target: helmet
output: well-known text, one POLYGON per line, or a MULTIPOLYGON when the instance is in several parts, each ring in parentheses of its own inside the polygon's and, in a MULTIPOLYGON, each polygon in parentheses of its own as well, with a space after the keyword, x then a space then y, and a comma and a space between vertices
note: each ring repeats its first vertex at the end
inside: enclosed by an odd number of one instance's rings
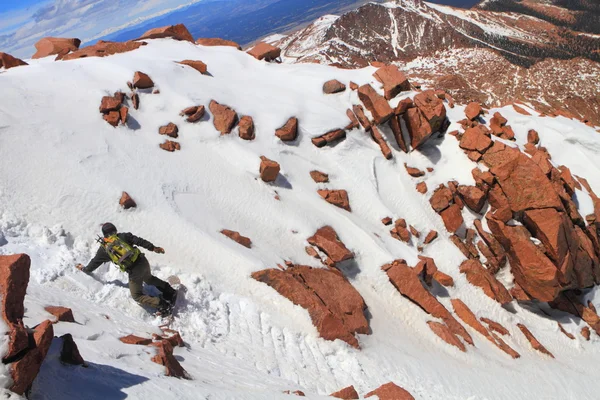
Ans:
POLYGON ((104 237, 108 237, 112 235, 113 234, 117 233, 117 229, 113 223, 107 222, 102 225, 102 232, 104 237))

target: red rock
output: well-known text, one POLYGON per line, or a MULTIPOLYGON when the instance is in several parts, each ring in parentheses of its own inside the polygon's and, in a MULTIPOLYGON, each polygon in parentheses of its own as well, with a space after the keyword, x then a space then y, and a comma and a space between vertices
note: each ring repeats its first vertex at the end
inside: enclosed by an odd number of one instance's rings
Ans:
POLYGON ((518 113, 523 115, 530 116, 531 114, 521 107, 515 104, 511 105, 513 106, 514 110, 518 113))
POLYGON ((510 292, 514 299, 515 299, 519 301, 529 301, 533 300, 517 283, 513 288, 511 288, 510 292))
POLYGON ((417 149, 421 145, 427 141, 433 132, 427 120, 417 108, 409 108, 404 115, 403 113, 403 118, 406 124, 410 139, 411 139, 411 145, 413 149, 417 149))
POLYGON ((169 342, 173 347, 183 347, 186 345, 185 344, 179 333, 179 332, 168 329, 169 330, 170 334, 163 336, 158 335, 154 334, 152 335, 154 340, 156 340, 160 341, 165 340, 169 342))
POLYGON ((178 40, 188 41, 194 43, 194 40, 188 29, 182 24, 176 24, 178 25, 167 26, 156 28, 149 30, 142 35, 138 40, 143 39, 172 38, 178 40))
POLYGON ((175 150, 180 150, 180 144, 176 142, 168 140, 165 141, 165 142, 159 145, 160 148, 167 151, 172 152, 177 151, 175 150))
POLYGON ((428 321, 427 323, 431 330, 438 336, 447 343, 456 347, 460 349, 461 351, 466 352, 466 348, 464 344, 455 336, 447 326, 438 322, 428 321))
POLYGON ((420 182, 416 185, 416 189, 419 193, 423 194, 427 193, 427 189, 428 190, 426 182, 420 182))
POLYGON ((594 310, 585 306, 570 292, 566 291, 561 293, 555 300, 549 303, 551 307, 571 314, 582 319, 598 334, 600 334, 600 318, 594 310))
POLYGON ((400 101, 394 111, 395 115, 399 115, 403 114, 410 108, 415 108, 413 100, 409 98, 405 98, 400 101))
POLYGON ((306 246, 305 248, 305 252, 310 256, 315 258, 320 259, 320 257, 318 253, 314 248, 310 246, 306 246))
POLYGON ((51 345, 54 334, 52 324, 48 319, 37 326, 33 333, 33 337, 29 341, 35 343, 35 346, 25 353, 23 357, 11 364, 11 375, 13 382, 9 389, 22 396, 31 385, 35 379, 51 345))
MULTIPOLYGON (((393 111, 387 100, 376 92, 370 84, 366 84, 359 87, 358 93, 359 98, 365 106, 371 113, 376 124, 381 124, 385 122, 393 115, 393 111)), ((360 119, 360 117, 357 113, 358 118, 360 119)))
POLYGON ((105 114, 110 112, 111 111, 117 111, 121 108, 121 104, 123 100, 119 97, 115 96, 104 96, 101 101, 101 104, 99 108, 100 113, 101 113, 105 114))
POLYGON ((315 234, 307 239, 310 244, 317 247, 336 263, 354 258, 354 256, 339 239, 334 229, 328 225, 317 230, 315 234))
POLYGON ((128 119, 128 116, 129 108, 125 106, 122 106, 119 110, 120 120, 121 124, 125 125, 128 119))
POLYGON ((360 123, 358 119, 354 113, 351 109, 347 109, 346 114, 350 120, 350 123, 343 129, 347 130, 351 130, 355 128, 359 127, 360 123))
POLYGON ((23 303, 30 275, 30 259, 28 255, 24 254, 17 254, 19 255, 0 256, 0 280, 1 310, 3 319, 8 323, 12 323, 16 324, 20 323, 24 315, 24 307, 23 303))
POLYGON ((213 100, 210 101, 209 108, 213 116, 213 122, 215 129, 223 134, 229 134, 235 125, 238 121, 238 117, 235 111, 229 107, 225 105, 220 104, 213 100))
POLYGON ((395 226, 390 232, 392 236, 398 240, 405 242, 409 242, 410 240, 410 232, 408 231, 406 221, 403 219, 398 219, 395 224, 395 226))
POLYGON ((448 208, 453 199, 453 195, 451 191, 445 185, 440 185, 434 192, 434 193, 430 199, 430 203, 433 209, 438 213, 448 208))
POLYGON ((192 106, 186 108, 180 112, 180 116, 188 116, 192 115, 196 113, 200 107, 204 107, 202 106, 192 106))
POLYGON ((437 238, 438 234, 436 231, 433 230, 429 232, 424 241, 424 244, 428 244, 432 242, 437 238))
POLYGON ((251 240, 247 237, 243 236, 238 232, 225 229, 224 229, 219 232, 221 233, 239 244, 243 245, 244 247, 251 248, 252 244, 251 240))
POLYGON ((144 338, 133 335, 129 335, 124 337, 119 338, 120 341, 126 344, 137 345, 148 345, 152 343, 152 339, 148 338, 144 338))
POLYGON ((537 350, 554 358, 554 357, 535 337, 528 329, 527 327, 522 324, 516 324, 531 344, 533 348, 537 350))
POLYGON ((261 162, 259 171, 261 179, 265 182, 274 182, 279 174, 280 170, 280 165, 276 162, 269 159, 264 156, 261 156, 261 162))
POLYGON ((282 393, 287 394, 294 394, 301 397, 305 397, 305 393, 299 390, 295 390, 297 391, 290 392, 290 390, 287 390, 282 393))
POLYGON ((252 117, 248 116, 242 116, 239 121, 239 135, 241 139, 248 140, 253 140, 255 137, 255 129, 252 117))
POLYGON ((118 111, 110 111, 110 112, 104 115, 103 114, 103 119, 107 122, 114 127, 117 127, 121 119, 120 112, 118 111))
POLYGON ((11 322, 7 323, 8 331, 5 335, 8 335, 8 349, 2 358, 2 361, 5 365, 9 363, 16 357, 21 353, 25 351, 29 348, 29 334, 27 330, 21 320, 17 323, 13 323, 11 322))
POLYGON ((202 106, 196 106, 188 108, 182 111, 183 115, 187 115, 186 121, 192 123, 194 123, 200 120, 205 114, 205 106, 201 105, 202 106), (191 113, 189 112, 192 111, 191 113))
POLYGON ((591 335, 590 329, 589 327, 585 327, 581 329, 581 334, 588 342, 590 339, 590 333, 591 335))
POLYGON ((465 110, 466 117, 470 120, 474 120, 480 116, 483 112, 483 111, 480 104, 476 102, 470 102, 467 106, 465 110))
POLYGON ((446 118, 446 110, 442 100, 438 98, 433 90, 428 90, 417 94, 414 98, 414 103, 429 124, 432 132, 440 131, 443 123, 446 118))
POLYGON ((62 38, 46 37, 39 40, 35 45, 37 51, 32 57, 32 59, 36 59, 52 55, 56 55, 64 52, 65 56, 69 52, 78 50, 81 43, 80 39, 72 38, 62 38))
POLYGON ((267 284, 294 303, 308 310, 310 316, 321 337, 327 340, 341 339, 354 347, 358 348, 358 342, 354 335, 358 333, 366 334, 370 333, 368 322, 364 315, 366 304, 361 296, 342 274, 328 269, 306 267, 308 266, 294 266, 284 271, 272 269, 255 272, 251 275, 256 280, 267 284))
POLYGON ((476 183, 476 186, 483 191, 486 191, 488 187, 492 186, 494 182, 494 176, 488 171, 483 172, 477 167, 472 170, 472 175, 476 183))
POLYGON ((60 357, 61 362, 72 365, 86 365, 83 359, 80 354, 77 346, 73 339, 71 334, 66 334, 61 336, 62 342, 62 347, 60 357))
POLYGON ((500 324, 494 321, 484 317, 483 318, 482 316, 481 321, 487 324, 490 330, 494 331, 502 335, 506 335, 510 336, 510 335, 509 331, 500 324))
POLYGON ((359 87, 355 82, 350 81, 349 85, 350 89, 354 91, 358 90, 358 86, 359 87))
POLYGON ((58 319, 54 322, 75 322, 72 312, 70 308, 55 306, 48 306, 44 308, 46 311, 56 317, 58 319))
POLYGON ((393 383, 394 382, 389 382, 370 392, 365 395, 365 398, 371 397, 375 395, 378 396, 379 400, 415 400, 413 396, 409 392, 393 383))
POLYGON ((461 196, 467 206, 472 210, 478 213, 481 212, 486 200, 486 194, 476 186, 468 186, 462 185, 458 187, 458 192, 461 196))
POLYGON ((329 144, 346 137, 346 133, 344 129, 335 129, 328 132, 321 136, 317 137, 311 139, 312 143, 317 147, 323 147, 328 144, 329 144))
POLYGON ((363 128, 367 131, 371 131, 371 124, 369 120, 366 116, 364 112, 364 108, 360 105, 354 105, 353 108, 353 112, 354 112, 363 128))
POLYGON ((120 199, 119 204, 125 209, 133 208, 138 207, 136 203, 130 196, 127 192, 122 192, 122 195, 120 199))
POLYGON ((492 274, 488 272, 478 260, 474 259, 470 259, 463 262, 460 267, 460 272, 465 273, 469 282, 473 285, 481 288, 487 296, 495 300, 503 305, 512 301, 512 297, 508 291, 492 274))
POLYGON ((152 79, 146 74, 140 71, 136 71, 134 75, 133 82, 133 87, 139 89, 148 89, 154 87, 154 83, 152 79))
POLYGON ((488 218, 488 225, 496 238, 507 252, 510 260, 511 270, 515 278, 515 282, 530 296, 541 301, 550 301, 554 300, 561 289, 560 280, 560 272, 550 260, 530 240, 530 234, 524 226, 509 226, 493 218, 488 218))
POLYGON ((438 270, 433 275, 433 279, 443 286, 446 287, 453 287, 454 285, 454 281, 452 277, 438 270))
POLYGON ((139 109, 139 106, 140 102, 139 95, 136 93, 134 92, 131 94, 132 104, 135 110, 139 109))
POLYGON ((341 399, 350 400, 359 399, 359 396, 354 387, 352 385, 338 391, 330 394, 329 396, 341 399))
POLYGON ((557 322, 559 329, 562 333, 570 339, 573 340, 575 339, 575 336, 570 333, 566 331, 560 322, 557 322))
POLYGON ((417 168, 411 167, 409 167, 405 162, 404 165, 409 175, 416 178, 417 177, 421 177, 425 175, 425 172, 422 171, 417 168))
POLYGON ((279 58, 281 53, 281 49, 270 44, 264 42, 260 42, 251 49, 247 53, 259 60, 271 61, 279 58))
POLYGON ((380 147, 380 149, 385 158, 389 160, 393 157, 391 150, 385 140, 376 126, 372 126, 371 129, 371 135, 373 139, 380 147))
POLYGON ((386 217, 381 220, 383 224, 387 226, 392 224, 393 221, 391 217, 386 217))
POLYGON ((329 182, 329 178, 328 174, 315 170, 311 171, 310 170, 310 175, 313 180, 317 183, 324 183, 329 182))
POLYGON ((442 218, 446 228, 449 232, 453 233, 457 232, 462 225, 464 221, 460 207, 455 203, 439 213, 442 218))
POLYGON ((63 61, 89 57, 103 57, 135 50, 147 44, 146 42, 129 41, 127 42, 116 42, 98 41, 94 46, 88 46, 65 55, 62 58, 63 61))
POLYGON ((389 121, 389 125, 394 135, 394 137, 400 149, 405 152, 408 152, 408 148, 405 140, 403 134, 399 117, 393 114, 389 121))
POLYGON ((338 207, 346 210, 351 212, 351 208, 350 208, 348 195, 345 190, 317 190, 318 194, 325 200, 329 203, 338 207))
POLYGON ((187 373, 180 364, 178 360, 174 357, 173 352, 173 348, 170 342, 166 340, 163 340, 154 344, 157 348, 157 355, 152 357, 152 361, 158 364, 162 365, 166 367, 166 376, 170 376, 180 378, 188 379, 187 373))
POLYGON ((298 124, 298 118, 292 117, 286 122, 284 126, 276 130, 275 135, 283 141, 292 141, 296 140, 297 136, 298 124))
POLYGON ((411 225, 412 226, 409 226, 410 231, 412 235, 418 238, 420 237, 420 232, 415 228, 411 225))
POLYGON ((388 65, 378 69, 373 75, 377 80, 383 84, 384 92, 384 97, 389 100, 397 96, 402 91, 409 91, 411 90, 409 81, 405 74, 399 70, 397 66, 393 65, 388 65))
POLYGON ((459 146, 465 150, 476 151, 480 153, 484 153, 484 152, 493 145, 492 140, 486 135, 478 127, 474 127, 466 130, 461 139, 459 146))
POLYGON ((14 67, 28 65, 27 63, 22 60, 15 57, 7 53, 0 52, 0 68, 4 68, 7 70, 14 67))
POLYGON ((506 126, 502 127, 502 133, 500 136, 505 139, 508 140, 514 140, 515 136, 513 129, 509 126, 506 126))
POLYGON ((346 85, 345 85, 339 81, 334 79, 335 80, 330 80, 324 83, 323 86, 323 92, 326 94, 332 94, 342 92, 346 90, 346 85))
POLYGON ((171 123, 168 124, 159 128, 159 134, 164 135, 166 135, 172 138, 177 138, 178 136, 178 126, 171 122, 171 123))
POLYGON ((228 46, 236 48, 239 50, 242 50, 241 46, 235 42, 233 41, 217 38, 199 38, 196 40, 196 44, 204 46, 228 46))
POLYGON ((452 315, 422 284, 418 275, 418 271, 408 266, 404 260, 395 260, 393 263, 382 266, 382 270, 386 272, 390 281, 402 295, 406 297, 421 307, 426 312, 437 318, 441 318, 447 326, 452 334, 462 337, 468 343, 472 345, 473 343, 472 339, 464 328, 452 315))
POLYGON ((207 76, 208 72, 207 69, 207 65, 203 62, 199 60, 184 60, 177 63, 180 64, 188 66, 196 70, 202 74, 207 76))

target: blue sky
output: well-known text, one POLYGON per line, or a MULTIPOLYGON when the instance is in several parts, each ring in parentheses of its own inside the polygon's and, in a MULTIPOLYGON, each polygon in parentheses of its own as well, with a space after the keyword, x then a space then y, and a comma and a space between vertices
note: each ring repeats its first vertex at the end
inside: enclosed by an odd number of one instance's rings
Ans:
POLYGON ((0 0, 0 52, 7 52, 21 58, 28 58, 35 53, 34 44, 40 39, 47 36, 64 37, 76 37, 85 42, 94 40, 114 32, 139 23, 151 18, 171 12, 178 8, 202 1, 203 0, 0 0))

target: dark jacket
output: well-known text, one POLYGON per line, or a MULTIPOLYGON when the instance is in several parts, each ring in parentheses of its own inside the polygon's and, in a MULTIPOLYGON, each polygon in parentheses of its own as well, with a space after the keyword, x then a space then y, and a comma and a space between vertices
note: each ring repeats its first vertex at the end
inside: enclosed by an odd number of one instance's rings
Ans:
MULTIPOLYGON (((97 251, 96 255, 94 257, 82 271, 86 273, 90 273, 99 268, 102 264, 107 262, 111 262, 111 260, 104 248, 100 246, 97 251)), ((142 238, 136 236, 131 233, 125 232, 127 233, 118 233, 117 236, 121 239, 128 243, 129 245, 142 247, 151 251, 153 251, 155 247, 152 243, 142 238)), ((143 253, 140 255, 143 256, 143 253)))

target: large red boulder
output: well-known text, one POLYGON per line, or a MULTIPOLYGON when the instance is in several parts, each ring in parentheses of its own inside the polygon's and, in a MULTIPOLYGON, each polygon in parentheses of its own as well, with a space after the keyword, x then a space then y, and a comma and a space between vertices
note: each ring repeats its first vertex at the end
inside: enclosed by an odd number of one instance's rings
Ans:
POLYGON ((425 118, 429 124, 433 133, 441 130, 443 123, 446 118, 446 109, 441 99, 437 96, 433 90, 427 90, 416 95, 413 100, 415 105, 425 118))
POLYGON ((7 53, 0 52, 0 68, 2 68, 9 69, 14 67, 28 65, 27 63, 22 60, 15 57, 7 53))
POLYGON ((429 201, 433 209, 438 213, 448 208, 453 200, 453 193, 449 188, 442 184, 435 190, 432 196, 429 201))
POLYGON ((347 249, 343 242, 340 241, 334 229, 328 225, 317 230, 315 234, 307 239, 310 244, 317 247, 322 251, 335 263, 340 262, 354 258, 353 253, 347 249))
POLYGON ((171 38, 177 40, 181 40, 188 41, 194 43, 194 40, 188 29, 182 24, 177 24, 177 25, 161 27, 149 30, 142 35, 138 40, 143 39, 171 38))
POLYGON ((470 102, 465 109, 465 113, 466 117, 470 120, 474 120, 482 114, 483 112, 482 108, 480 104, 476 102, 470 102))
POLYGON ((208 72, 207 69, 207 65, 203 62, 199 60, 182 60, 184 61, 179 61, 178 64, 185 65, 190 67, 196 70, 202 74, 207 76, 208 72))
POLYGON ((303 266, 292 266, 284 271, 277 269, 270 269, 256 272, 252 274, 253 278, 270 286, 295 304, 307 309, 311 318, 321 337, 327 340, 341 339, 354 347, 358 348, 358 341, 355 336, 356 333, 369 334, 369 325, 364 313, 367 307, 362 297, 343 275, 338 272, 326 269, 303 266))
POLYGON ((397 96, 402 91, 408 91, 411 89, 408 79, 403 72, 400 71, 396 65, 388 65, 378 69, 373 75, 377 80, 383 84, 385 98, 389 100, 397 96))
POLYGON ((346 190, 318 190, 318 194, 326 201, 331 204, 351 212, 351 208, 350 208, 348 195, 346 190))
POLYGON ((189 379, 188 374, 178 361, 173 354, 173 347, 168 340, 163 340, 154 344, 157 348, 157 353, 153 358, 152 356, 152 361, 158 364, 165 366, 166 372, 166 376, 170 376, 180 378, 189 379))
POLYGON ((81 40, 76 38, 64 38, 46 37, 39 40, 35 45, 37 52, 31 57, 34 59, 45 57, 52 55, 56 55, 60 53, 66 54, 69 52, 77 51, 81 43, 81 40))
POLYGON ((393 133, 398 146, 403 152, 408 152, 408 148, 405 141, 401 126, 400 117, 394 114, 389 121, 389 126, 393 133))
POLYGON ((103 57, 135 50, 142 46, 148 44, 145 42, 132 41, 124 42, 114 42, 100 41, 92 46, 88 46, 63 56, 59 54, 60 59, 65 60, 69 60, 90 57, 103 57))
POLYGON ((219 38, 199 38, 196 40, 196 44, 204 46, 227 46, 237 48, 238 50, 242 50, 241 46, 235 42, 233 41, 223 39, 219 38))
POLYGON ((260 42, 247 52, 249 54, 258 60, 272 61, 280 57, 281 53, 281 49, 277 47, 270 44, 264 42, 260 42))
POLYGON ((35 379, 50 347, 54 334, 53 327, 51 321, 47 320, 37 326, 34 331, 30 343, 34 343, 34 347, 29 349, 23 357, 11 364, 11 374, 13 382, 9 390, 21 395, 29 388, 35 379))
POLYGON ((225 105, 220 104, 216 101, 212 100, 209 105, 209 109, 213 115, 213 122, 215 129, 223 134, 229 134, 232 130, 238 121, 238 117, 235 111, 231 108, 225 105))
POLYGON ((487 134, 478 126, 467 129, 461 138, 459 145, 462 149, 472 151, 476 151, 480 153, 484 153, 487 149, 491 147, 493 143, 488 134, 487 134))
POLYGON ((265 157, 266 156, 261 156, 261 162, 259 171, 261 179, 265 182, 274 182, 279 174, 280 169, 280 165, 276 162, 265 157))
POLYGON ((459 185, 457 189, 458 192, 465 203, 470 209, 478 213, 482 210, 486 200, 486 194, 476 186, 459 185))
POLYGON ((411 141, 411 148, 416 149, 428 140, 433 132, 430 125, 424 115, 420 112, 418 108, 409 108, 402 116, 405 122, 411 141))
POLYGON ((413 396, 409 392, 392 382, 382 385, 378 388, 366 394, 365 397, 366 398, 374 396, 378 396, 379 400, 415 400, 413 396))
POLYGON ((440 211, 440 215, 448 232, 455 233, 457 232, 464 222, 462 214, 461 207, 457 204, 453 204, 441 212, 440 211))
POLYGON ((298 119, 292 116, 282 127, 276 130, 275 135, 283 141, 292 141, 297 138, 298 124, 298 119))
POLYGON ((0 256, 0 286, 1 310, 4 321, 10 324, 16 324, 22 321, 24 314, 24 307, 23 303, 28 285, 30 274, 30 259, 28 255, 24 254, 17 254, 19 255, 0 256))
POLYGON ((346 400, 350 400, 359 399, 359 396, 354 387, 353 385, 347 387, 336 392, 330 394, 330 397, 333 397, 346 400))
POLYGON ((383 96, 379 95, 371 85, 366 84, 359 87, 358 91, 358 95, 361 101, 364 105, 371 113, 374 120, 375 124, 381 124, 388 120, 393 114, 393 110, 386 99, 383 96))
POLYGON ((512 302, 512 297, 508 291, 488 270, 484 268, 480 261, 476 259, 470 259, 463 262, 460 267, 460 272, 466 274, 467 279, 472 285, 480 287, 486 295, 503 305, 512 302))
POLYGON ((154 83, 150 76, 140 71, 136 71, 134 74, 133 83, 133 87, 139 89, 148 89, 154 87, 154 83))

